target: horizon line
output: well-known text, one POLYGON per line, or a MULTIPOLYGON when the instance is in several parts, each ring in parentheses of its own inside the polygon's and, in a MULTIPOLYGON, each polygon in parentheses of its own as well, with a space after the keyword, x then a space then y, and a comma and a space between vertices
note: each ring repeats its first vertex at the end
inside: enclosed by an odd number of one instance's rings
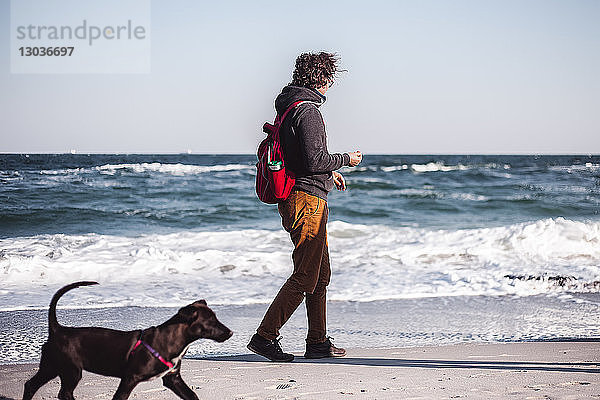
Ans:
MULTIPOLYGON (((89 156, 94 155, 154 155, 159 156, 182 155, 221 156, 256 156, 256 153, 226 153, 178 152, 160 152, 156 153, 152 152, 82 152, 9 152, 0 151, 0 155, 85 155, 89 156)), ((460 153, 456 152, 442 153, 437 152, 427 153, 367 153, 363 152, 363 154, 375 156, 578 156, 595 157, 600 156, 600 152, 596 153, 563 152, 565 153, 546 152, 530 153, 531 152, 508 153, 494 153, 490 152, 480 153, 460 153)))

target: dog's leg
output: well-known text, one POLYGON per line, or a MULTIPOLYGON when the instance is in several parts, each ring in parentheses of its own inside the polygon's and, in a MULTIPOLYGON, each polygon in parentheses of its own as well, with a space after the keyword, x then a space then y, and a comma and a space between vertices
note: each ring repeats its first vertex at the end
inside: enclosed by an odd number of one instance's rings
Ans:
POLYGON ((185 400, 198 400, 197 396, 192 390, 183 380, 180 374, 181 361, 180 360, 174 371, 168 374, 163 377, 163 385, 168 388, 172 390, 176 395, 185 400))
POLYGON ((121 379, 119 386, 117 390, 114 395, 112 400, 124 400, 128 399, 131 393, 135 387, 139 382, 135 380, 130 377, 126 377, 121 379))
POLYGON ((42 386, 52 379, 58 376, 58 371, 56 370, 55 363, 51 356, 52 353, 47 342, 42 347, 42 353, 38 372, 24 384, 23 400, 30 400, 37 391, 42 386))
POLYGON ((74 400, 73 392, 77 385, 81 379, 82 375, 82 370, 72 365, 64 368, 59 374, 61 381, 61 387, 58 395, 58 399, 63 400, 74 400))
POLYGON ((30 400, 40 387, 47 383, 49 381, 58 376, 59 373, 47 366, 40 365, 39 371, 30 379, 25 383, 24 387, 23 400, 30 400))

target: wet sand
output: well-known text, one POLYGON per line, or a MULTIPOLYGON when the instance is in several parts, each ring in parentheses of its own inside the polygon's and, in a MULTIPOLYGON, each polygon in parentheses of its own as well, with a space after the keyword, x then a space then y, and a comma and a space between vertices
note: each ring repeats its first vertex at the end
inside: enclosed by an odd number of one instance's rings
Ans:
MULTIPOLYGON (((407 299, 367 302, 328 302, 328 334, 334 338, 337 345, 347 348, 399 348, 423 346, 442 346, 463 343, 519 342, 587 338, 600 339, 600 295, 596 293, 557 296, 541 295, 524 297, 510 296, 465 296, 407 299)), ((0 364, 35 362, 39 360, 42 345, 48 338, 48 312, 45 308, 36 310, 0 311, 0 364)), ((64 326, 97 326, 122 330, 142 329, 163 323, 176 313, 179 308, 134 307, 58 309, 58 321, 64 326)), ((224 343, 217 343, 210 340, 197 340, 186 353, 189 358, 243 354, 247 351, 246 346, 266 311, 268 304, 237 305, 210 305, 220 320, 236 333, 224 343)), ((283 349, 290 352, 300 352, 304 350, 307 325, 306 309, 302 304, 281 330, 283 349)))
MULTIPOLYGON (((307 360, 299 356, 293 363, 283 364, 266 362, 260 357, 252 354, 201 359, 184 359, 182 377, 201 399, 482 399, 600 399, 600 341, 573 341, 569 342, 528 342, 493 344, 467 344, 387 349, 349 349, 347 357, 338 359, 307 360)), ((22 394, 22 384, 37 370, 37 364, 12 364, 0 366, 0 400, 19 399, 22 394)), ((75 393, 78 399, 110 399, 118 384, 118 379, 85 373, 75 393)), ((163 387, 160 380, 141 383, 133 392, 131 399, 161 400, 178 398, 173 393, 163 387)), ((37 399, 55 398, 59 388, 59 380, 55 379, 43 387, 36 395, 37 399)))

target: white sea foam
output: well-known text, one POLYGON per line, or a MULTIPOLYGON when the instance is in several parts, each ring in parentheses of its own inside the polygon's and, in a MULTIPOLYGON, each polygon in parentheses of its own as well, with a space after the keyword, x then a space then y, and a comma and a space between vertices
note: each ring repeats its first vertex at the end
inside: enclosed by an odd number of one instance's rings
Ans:
POLYGON ((19 181, 23 180, 23 178, 19 172, 20 171, 4 171, 0 170, 0 182, 6 182, 19 181))
POLYGON ((437 171, 445 172, 459 170, 467 170, 474 167, 460 164, 453 166, 448 166, 443 163, 439 162, 431 162, 426 164, 411 164, 410 168, 415 172, 423 173, 424 172, 439 172, 437 171))
POLYGON ((385 172, 391 172, 395 171, 406 170, 409 168, 408 165, 404 164, 402 165, 382 167, 381 166, 381 170, 385 172))
POLYGON ((207 166, 184 164, 178 163, 174 164, 160 163, 139 163, 135 164, 107 164, 89 168, 55 169, 57 170, 41 170, 38 174, 45 175, 65 175, 82 174, 96 172, 103 174, 112 175, 119 171, 137 173, 155 172, 179 176, 193 174, 198 174, 214 172, 245 171, 254 171, 254 167, 246 164, 228 164, 207 166))
POLYGON ((488 201, 490 198, 486 196, 470 193, 452 193, 447 196, 450 198, 458 200, 471 201, 488 201))
POLYGON ((390 172, 408 170, 418 173, 433 172, 438 172, 461 171, 473 169, 502 169, 507 170, 512 167, 508 164, 501 164, 491 163, 483 165, 465 165, 461 164, 455 165, 446 165, 442 162, 430 162, 426 164, 404 164, 392 166, 384 166, 379 168, 384 172, 390 172))
POLYGON ((459 193, 455 192, 451 193, 446 193, 438 191, 433 190, 433 188, 425 188, 421 189, 413 188, 407 188, 403 189, 395 190, 393 194, 416 197, 429 198, 434 198, 438 199, 449 198, 457 200, 470 201, 488 201, 490 198, 486 196, 472 193, 459 193))
POLYGON ((565 171, 569 173, 585 171, 595 172, 600 171, 600 164, 596 164, 588 162, 584 164, 569 165, 559 166, 550 166, 549 169, 555 171, 565 171))
POLYGON ((108 164, 96 167, 93 169, 111 174, 113 174, 119 170, 128 170, 136 173, 155 172, 177 175, 198 174, 210 172, 222 172, 246 170, 254 170, 254 167, 250 165, 238 164, 232 164, 205 166, 191 165, 178 163, 176 164, 150 163, 142 163, 138 164, 108 164))
MULTIPOLYGON (((91 234, 83 235, 44 235, 0 240, 0 310, 46 306, 53 291, 63 284, 79 280, 98 280, 102 286, 74 291, 60 304, 70 307, 90 307, 128 305, 147 306, 175 306, 203 297, 212 303, 231 304, 265 303, 271 300, 291 270, 291 244, 284 230, 239 230, 223 232, 186 232, 128 237, 91 234)), ((334 273, 329 293, 332 300, 367 301, 385 299, 467 295, 528 295, 546 293, 600 291, 600 222, 582 222, 556 218, 502 227, 448 231, 415 228, 361 225, 335 221, 329 224, 331 258, 334 273)))

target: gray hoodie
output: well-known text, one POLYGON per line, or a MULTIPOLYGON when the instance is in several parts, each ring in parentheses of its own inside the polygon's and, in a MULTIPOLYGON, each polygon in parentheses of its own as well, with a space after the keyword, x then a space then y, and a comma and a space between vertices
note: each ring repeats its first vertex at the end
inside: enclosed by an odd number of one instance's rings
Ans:
POLYGON ((327 147, 327 140, 324 121, 318 107, 325 102, 325 97, 315 90, 309 88, 289 85, 285 87, 275 100, 275 107, 278 114, 282 115, 288 107, 297 101, 310 101, 294 108, 287 116, 280 131, 280 139, 283 147, 285 166, 296 175, 296 183, 293 190, 300 190, 327 200, 327 194, 334 186, 332 172, 351 162, 348 154, 329 154, 327 147))

